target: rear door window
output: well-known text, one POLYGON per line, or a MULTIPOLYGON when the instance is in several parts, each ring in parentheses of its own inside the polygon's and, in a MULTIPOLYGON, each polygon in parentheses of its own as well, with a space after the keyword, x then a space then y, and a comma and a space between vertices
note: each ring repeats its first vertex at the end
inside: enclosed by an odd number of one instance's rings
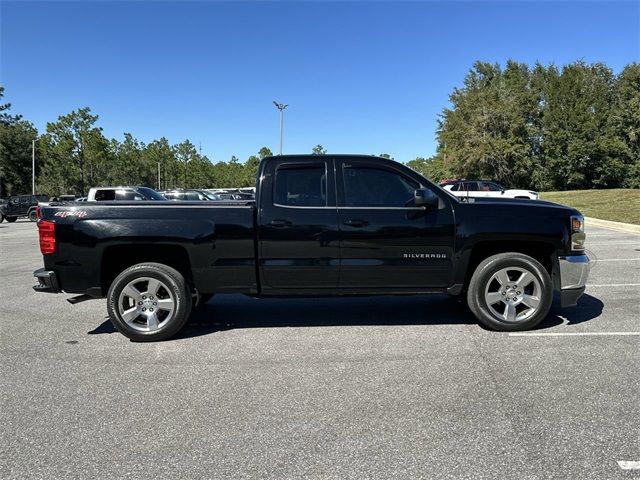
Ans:
POLYGON ((280 165, 276 172, 274 194, 274 204, 285 206, 298 207, 322 207, 327 206, 327 180, 326 167, 324 163, 304 165, 280 165))
POLYGON ((142 195, 141 195, 136 192, 132 190, 117 190, 115 195, 115 199, 120 201, 133 200, 143 200, 143 199, 142 195))

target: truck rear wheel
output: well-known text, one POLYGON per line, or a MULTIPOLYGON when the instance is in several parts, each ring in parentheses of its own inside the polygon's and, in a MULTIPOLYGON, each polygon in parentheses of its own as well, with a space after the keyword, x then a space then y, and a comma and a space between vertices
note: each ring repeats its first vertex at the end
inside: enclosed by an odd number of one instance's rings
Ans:
POLYGON ((143 263, 127 268, 111 283, 107 298, 107 306, 110 319, 118 331, 134 341, 160 341, 171 337, 179 331, 187 321, 191 312, 192 304, 190 291, 182 274, 169 266, 157 263, 143 263))
POLYGON ((17 218, 16 216, 8 216, 4 218, 8 221, 6 222, 12 223, 16 222, 17 218))
POLYGON ((476 269, 471 279, 467 294, 467 301, 470 309, 479 321, 488 328, 501 331, 517 331, 531 329, 540 323, 548 314, 553 298, 553 289, 550 275, 538 261, 526 255, 514 251, 495 255, 483 260, 476 269))
POLYGON ((35 209, 33 210, 32 210, 28 213, 28 217, 30 221, 35 222, 37 221, 37 213, 35 209))

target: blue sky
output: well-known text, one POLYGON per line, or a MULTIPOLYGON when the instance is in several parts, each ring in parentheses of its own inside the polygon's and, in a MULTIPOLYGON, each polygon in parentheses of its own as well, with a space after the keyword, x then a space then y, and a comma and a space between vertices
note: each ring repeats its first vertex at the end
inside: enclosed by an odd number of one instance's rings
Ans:
POLYGON ((438 114, 475 60, 504 63, 509 57, 520 61, 562 64, 579 59, 605 62, 618 73, 625 64, 640 60, 640 2, 255 2, 1 2, 1 82, 15 113, 21 113, 41 130, 59 115, 83 106, 91 106, 107 136, 121 138, 125 130, 145 142, 165 135, 173 143, 188 138, 215 162, 237 155, 242 161, 265 145, 278 152, 278 113, 271 101, 289 103, 285 116, 285 153, 304 153, 320 142, 330 152, 389 153, 400 161, 433 154, 438 114))

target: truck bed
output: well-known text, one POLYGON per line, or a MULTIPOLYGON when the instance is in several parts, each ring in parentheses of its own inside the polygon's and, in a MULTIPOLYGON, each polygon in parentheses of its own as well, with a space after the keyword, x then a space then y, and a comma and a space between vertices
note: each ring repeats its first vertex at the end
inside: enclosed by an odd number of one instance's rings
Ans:
POLYGON ((228 202, 115 202, 53 203, 41 209, 41 219, 56 223, 56 252, 44 257, 45 269, 58 271, 62 280, 59 287, 67 293, 87 293, 97 296, 106 294, 101 287, 105 279, 116 276, 125 264, 130 264, 133 255, 136 262, 156 258, 159 253, 177 266, 192 265, 190 280, 200 291, 210 293, 227 291, 253 293, 257 291, 255 256, 255 208, 253 202, 232 201, 228 202))

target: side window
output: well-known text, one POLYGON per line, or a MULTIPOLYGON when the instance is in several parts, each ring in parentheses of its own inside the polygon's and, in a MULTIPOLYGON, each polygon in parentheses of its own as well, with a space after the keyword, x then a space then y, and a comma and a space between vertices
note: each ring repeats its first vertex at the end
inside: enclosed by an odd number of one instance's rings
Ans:
POLYGON ((415 190, 419 187, 418 183, 398 173, 385 169, 344 165, 343 171, 345 196, 345 205, 355 207, 400 207, 413 206, 415 190))
POLYGON ((197 201, 201 200, 200 195, 196 192, 185 192, 184 197, 183 199, 189 201, 197 201))
POLYGON ((136 192, 132 190, 117 190, 115 195, 115 199, 120 201, 129 200, 143 200, 143 199, 142 195, 141 195, 136 192))
POLYGON ((13 205, 18 205, 19 203, 19 197, 13 197, 10 199, 10 203, 13 205))
POLYGON ((477 182, 466 182, 464 185, 464 190, 467 191, 477 191, 479 190, 477 182))
POLYGON ((274 204, 289 206, 322 207, 327 206, 326 170, 325 163, 306 166, 293 166, 282 165, 276 170, 274 193, 274 204))
POLYGON ((95 194, 95 200, 98 201, 108 201, 115 200, 115 191, 113 190, 98 190, 95 194))
POLYGON ((490 182, 482 182, 482 190, 485 191, 501 191, 501 188, 497 187, 499 186, 494 183, 490 182))
POLYGON ((459 191, 460 189, 461 184, 459 183, 457 183, 452 186, 451 191, 459 191))

